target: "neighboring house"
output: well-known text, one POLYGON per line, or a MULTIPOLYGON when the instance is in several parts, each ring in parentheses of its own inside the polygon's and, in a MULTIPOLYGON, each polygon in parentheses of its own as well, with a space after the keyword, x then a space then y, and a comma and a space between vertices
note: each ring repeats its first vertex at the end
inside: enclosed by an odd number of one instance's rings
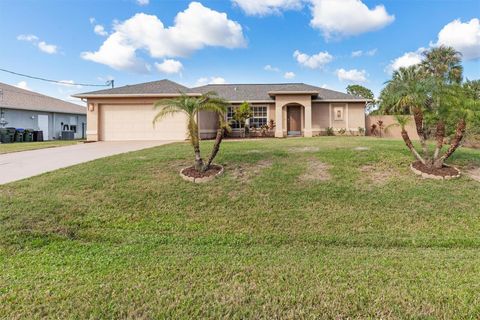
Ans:
POLYGON ((62 130, 70 130, 74 131, 74 137, 79 139, 85 137, 86 129, 86 108, 78 105, 20 88, 2 83, 0 83, 0 127, 9 127, 39 130, 43 131, 43 136, 44 140, 59 139, 61 135, 62 130))
MULTIPOLYGON (((186 121, 185 116, 181 114, 169 117, 154 125, 152 121, 157 111, 153 108, 153 104, 160 99, 176 97, 182 92, 188 95, 196 96, 213 91, 230 103, 227 118, 231 120, 234 108, 246 101, 252 105, 253 115, 249 126, 260 126, 267 123, 272 119, 275 123, 275 137, 284 137, 292 135, 301 135, 308 137, 324 134, 329 127, 335 130, 346 129, 347 132, 357 132, 360 128, 365 129, 365 113, 366 99, 301 83, 275 84, 235 84, 209 85, 193 88, 189 88, 168 80, 151 82, 74 95, 79 98, 87 99, 88 118, 87 139, 92 141, 105 140, 183 140, 187 138, 186 121)), ((198 120, 202 139, 214 137, 217 124, 217 120, 214 115, 208 112, 201 112, 198 120)))

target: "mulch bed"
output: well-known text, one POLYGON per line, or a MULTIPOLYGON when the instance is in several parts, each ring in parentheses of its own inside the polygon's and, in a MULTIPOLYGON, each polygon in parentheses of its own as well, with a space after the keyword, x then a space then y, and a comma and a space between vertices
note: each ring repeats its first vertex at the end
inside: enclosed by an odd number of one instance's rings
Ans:
POLYGON ((182 174, 189 177, 194 178, 203 178, 207 177, 214 176, 219 173, 222 169, 222 167, 217 165, 211 165, 209 169, 208 170, 204 172, 200 172, 195 169, 194 166, 189 167, 182 170, 182 174))
POLYGON ((452 167, 445 166, 441 168, 431 168, 427 167, 419 161, 415 161, 412 165, 414 168, 424 173, 425 173, 437 176, 446 177, 450 177, 455 176, 459 174, 458 170, 452 167))

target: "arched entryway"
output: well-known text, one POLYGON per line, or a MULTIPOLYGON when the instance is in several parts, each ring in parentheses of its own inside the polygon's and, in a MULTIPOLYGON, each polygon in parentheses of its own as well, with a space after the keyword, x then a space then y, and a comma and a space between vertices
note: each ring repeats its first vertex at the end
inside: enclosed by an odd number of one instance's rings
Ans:
POLYGON ((307 137, 312 137, 312 121, 311 94, 301 94, 293 92, 287 92, 285 93, 279 93, 275 95, 275 120, 276 124, 275 131, 275 137, 296 136, 301 135, 307 137))
POLYGON ((301 136, 304 129, 303 120, 303 106, 299 104, 290 104, 286 106, 286 120, 287 136, 301 136))

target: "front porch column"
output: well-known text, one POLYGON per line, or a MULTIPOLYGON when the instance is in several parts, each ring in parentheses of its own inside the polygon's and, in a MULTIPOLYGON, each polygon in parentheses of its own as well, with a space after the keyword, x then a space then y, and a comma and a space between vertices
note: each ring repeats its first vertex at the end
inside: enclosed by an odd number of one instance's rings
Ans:
POLYGON ((277 102, 275 106, 275 137, 279 138, 283 138, 283 114, 282 109, 283 106, 277 102))
POLYGON ((312 129, 312 108, 311 104, 305 106, 305 118, 304 133, 304 137, 311 137, 313 136, 312 129))

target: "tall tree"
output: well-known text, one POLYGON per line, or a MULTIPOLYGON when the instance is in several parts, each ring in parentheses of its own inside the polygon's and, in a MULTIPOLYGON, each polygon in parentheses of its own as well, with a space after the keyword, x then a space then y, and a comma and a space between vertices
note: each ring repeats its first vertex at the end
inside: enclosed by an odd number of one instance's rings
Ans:
POLYGON ((454 48, 445 46, 439 46, 426 51, 423 54, 424 58, 421 64, 422 70, 426 73, 432 76, 442 82, 450 84, 455 83, 459 84, 462 80, 463 69, 462 62, 461 53, 455 50, 454 48))
POLYGON ((347 93, 352 95, 370 100, 366 105, 368 113, 372 112, 376 107, 376 101, 373 92, 369 89, 363 86, 359 85, 348 85, 346 89, 347 93))
POLYGON ((405 129, 405 123, 402 124, 402 135, 407 146, 412 152, 416 158, 428 167, 441 168, 446 160, 451 156, 460 145, 467 127, 467 123, 472 121, 473 110, 478 110, 478 100, 472 99, 472 90, 468 91, 465 87, 460 84, 462 77, 462 69, 460 56, 453 48, 439 47, 425 53, 425 58, 421 65, 414 66, 396 71, 382 92, 382 108, 392 114, 413 114, 417 131, 419 136, 423 151, 422 155, 416 152, 405 129), (435 151, 431 154, 426 143, 429 130, 435 132, 435 151), (445 137, 449 135, 453 136, 450 145, 447 151, 442 154, 445 137))
MULTIPOLYGON (((197 121, 199 112, 205 110, 215 112, 218 116, 219 119, 224 119, 227 108, 228 102, 223 99, 218 97, 216 93, 212 92, 209 92, 199 97, 195 97, 189 96, 183 93, 177 98, 167 99, 161 100, 155 103, 155 108, 161 109, 154 118, 153 121, 154 125, 158 121, 168 116, 174 115, 180 113, 187 115, 187 126, 189 139, 194 150, 195 159, 194 166, 197 171, 202 172, 208 170, 210 165, 217 153, 222 139, 217 139, 214 148, 207 164, 205 165, 201 155, 200 146, 199 130, 197 121)), ((225 127, 220 125, 222 134, 225 127)))

